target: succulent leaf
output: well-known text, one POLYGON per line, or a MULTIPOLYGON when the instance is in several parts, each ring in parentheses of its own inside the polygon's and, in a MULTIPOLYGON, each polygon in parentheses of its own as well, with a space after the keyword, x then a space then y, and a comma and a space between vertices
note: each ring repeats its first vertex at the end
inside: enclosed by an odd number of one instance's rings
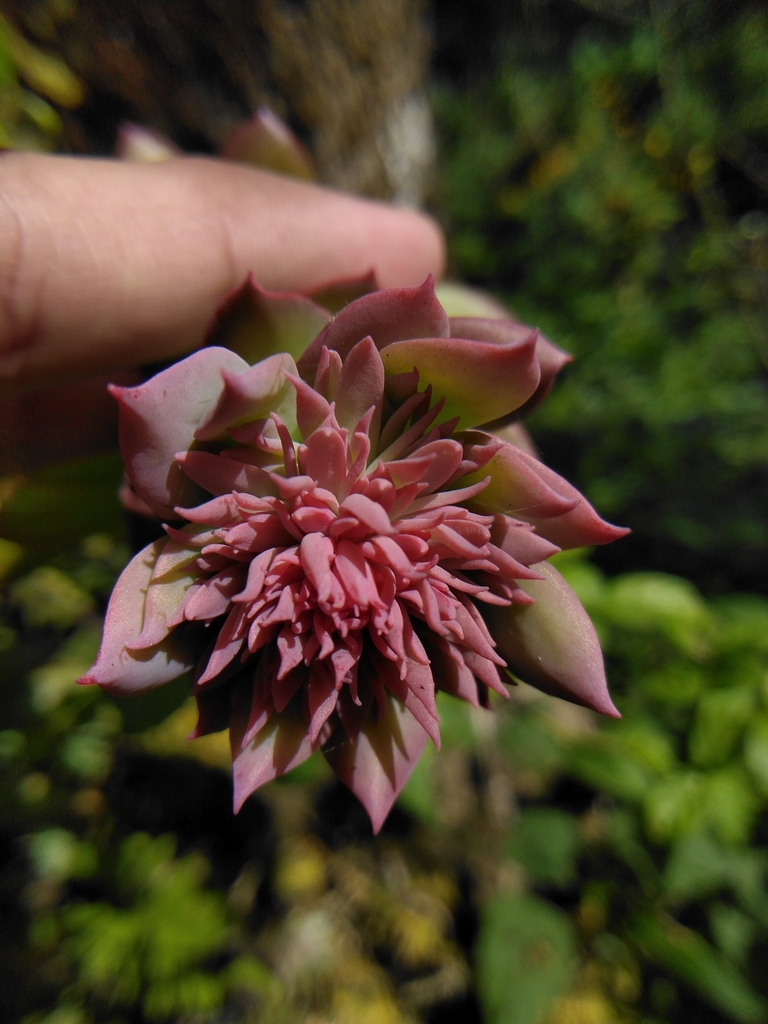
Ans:
POLYGON ((112 593, 104 626, 104 636, 96 661, 88 674, 78 681, 82 684, 97 684, 114 694, 127 695, 154 688, 177 678, 194 665, 196 650, 189 637, 176 632, 149 648, 131 649, 126 645, 141 635, 144 623, 146 597, 152 575, 166 542, 158 540, 146 547, 130 561, 118 580, 112 593))
MULTIPOLYGON (((389 289, 356 297, 333 318, 306 298, 265 293, 249 280, 221 309, 211 337, 259 360, 252 366, 228 347, 206 347, 135 389, 112 388, 120 406, 121 442, 135 505, 141 501, 166 520, 167 540, 158 541, 132 560, 112 592, 99 659, 85 679, 121 694, 152 687, 192 669, 200 718, 193 736, 230 726, 236 810, 255 789, 299 764, 318 749, 362 802, 378 832, 429 738, 441 745, 436 690, 487 708, 490 690, 507 697, 505 666, 540 688, 614 716, 595 632, 573 593, 546 560, 561 547, 607 542, 625 532, 603 522, 577 490, 540 462, 516 416, 539 399, 568 357, 528 328, 493 313, 449 320, 429 280, 419 288, 389 289), (493 420, 500 434, 476 428, 493 420)), ((343 284, 339 293, 370 288, 367 280, 343 284)))
POLYGON ((515 675, 546 693, 561 697, 611 717, 620 717, 608 693, 600 644, 594 627, 575 594, 557 570, 550 563, 544 562, 536 566, 545 579, 523 581, 520 585, 535 601, 528 606, 491 607, 486 610, 486 619, 501 651, 515 675))
POLYGON ((145 383, 135 388, 109 386, 120 407, 120 447, 132 484, 139 495, 159 517, 174 519, 174 506, 195 504, 201 497, 201 492, 183 473, 175 458, 176 453, 187 449, 194 443, 196 431, 224 390, 223 369, 237 375, 249 369, 248 364, 233 352, 220 348, 208 348, 195 353, 158 374, 145 383))
POLYGON ((297 360, 329 320, 331 315, 322 306, 300 295, 269 292, 259 287, 250 274, 243 284, 224 300, 217 313, 206 343, 212 346, 224 346, 236 352, 251 364, 277 353, 288 353, 297 360))
POLYGON ((222 147, 220 151, 221 158, 249 164, 282 174, 310 181, 316 178, 314 163, 309 153, 290 129, 267 105, 260 105, 250 119, 236 129, 222 147))

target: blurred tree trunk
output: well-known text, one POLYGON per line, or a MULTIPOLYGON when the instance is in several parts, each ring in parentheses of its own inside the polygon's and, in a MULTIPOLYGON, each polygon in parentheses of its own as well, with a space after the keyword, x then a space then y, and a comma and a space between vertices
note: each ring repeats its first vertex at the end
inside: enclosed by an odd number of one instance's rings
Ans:
POLYGON ((424 90, 428 64, 429 41, 424 0, 121 0, 0 0, 0 10, 35 43, 55 48, 88 86, 88 100, 76 111, 66 114, 65 147, 74 152, 109 153, 120 123, 130 119, 165 133, 185 149, 214 152, 234 127, 265 101, 291 125, 314 152, 323 182, 356 192, 418 205, 424 199, 433 153, 431 117, 424 90))

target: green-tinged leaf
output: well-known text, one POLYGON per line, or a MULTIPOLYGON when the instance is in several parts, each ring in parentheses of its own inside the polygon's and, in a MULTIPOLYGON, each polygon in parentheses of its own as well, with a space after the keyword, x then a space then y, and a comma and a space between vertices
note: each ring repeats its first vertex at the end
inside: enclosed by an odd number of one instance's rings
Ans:
POLYGON ((540 369, 534 353, 535 337, 532 332, 531 338, 519 344, 505 346, 484 342, 447 338, 414 338, 389 344, 380 351, 387 378, 418 369, 420 388, 433 385, 433 401, 446 399, 438 423, 458 417, 460 429, 468 429, 514 412, 533 394, 539 382, 540 369))
POLYGON ((224 144, 221 153, 223 158, 264 168, 270 171, 312 181, 318 176, 311 156, 287 125, 266 106, 262 104, 247 122, 240 126, 224 144))
POLYGON ((191 687, 190 676, 186 674, 166 684, 142 693, 139 699, 127 699, 105 694, 102 699, 112 701, 123 717, 125 731, 130 734, 139 733, 158 725, 179 709, 189 697, 191 687))
POLYGON ((669 918, 649 914, 637 917, 630 929, 630 936, 645 955, 674 976, 688 984, 715 1007, 740 1024, 759 1024, 768 1018, 768 1007, 734 966, 717 952, 699 935, 669 918))
POLYGON ((443 281, 436 285, 435 294, 449 317, 477 317, 491 319, 508 319, 513 318, 513 314, 503 305, 487 293, 455 281, 443 281))
POLYGON ((576 877, 577 860, 581 847, 581 840, 577 820, 571 815, 555 809, 542 807, 525 809, 513 825, 506 847, 506 853, 517 860, 536 884, 566 887, 573 883, 576 877))
POLYGON ((592 623, 574 593, 557 570, 545 561, 535 566, 544 579, 520 581, 520 586, 535 599, 533 604, 507 607, 490 606, 484 613, 492 634, 511 671, 528 683, 542 690, 614 717, 619 716, 608 694, 600 645, 592 623))
POLYGON ((275 354, 286 352, 298 360, 309 344, 330 320, 330 314, 310 299, 297 295, 268 292, 264 290, 249 276, 242 286, 227 299, 217 314, 217 319, 208 339, 209 344, 222 346, 233 350, 248 362, 253 364, 275 354))
POLYGON ((479 992, 488 1024, 536 1024, 543 1019, 548 1009, 570 982, 575 967, 576 949, 573 927, 567 915, 542 899, 522 894, 507 894, 495 898, 483 909, 476 957, 479 992))
POLYGON ((590 615, 599 614, 604 596, 606 582, 605 578, 598 568, 587 561, 584 555, 585 549, 571 549, 560 553, 551 560, 575 593, 590 615))

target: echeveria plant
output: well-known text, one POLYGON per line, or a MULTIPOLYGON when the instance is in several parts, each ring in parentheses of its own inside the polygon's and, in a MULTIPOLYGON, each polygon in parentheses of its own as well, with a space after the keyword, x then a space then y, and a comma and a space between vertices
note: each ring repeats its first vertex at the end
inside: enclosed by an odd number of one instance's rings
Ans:
MULTIPOLYGON (((609 715, 617 715, 606 688, 601 652, 594 630, 574 594, 547 560, 557 549, 606 543, 625 532, 605 523, 571 485, 509 439, 509 423, 543 396, 567 357, 536 332, 510 320, 448 317, 429 280, 421 287, 373 291, 350 302, 335 316, 307 297, 264 293, 250 281, 222 307, 209 345, 135 388, 111 388, 120 406, 121 449, 137 496, 165 523, 166 538, 148 545, 126 567, 111 596, 98 660, 82 681, 128 696, 190 673, 200 716, 194 735, 230 728, 236 810, 254 790, 319 751, 363 803, 378 831, 429 739, 440 746, 437 690, 487 708, 490 690, 506 697, 510 671, 523 680, 609 715)), ((325 295, 344 298, 344 286, 325 295)))

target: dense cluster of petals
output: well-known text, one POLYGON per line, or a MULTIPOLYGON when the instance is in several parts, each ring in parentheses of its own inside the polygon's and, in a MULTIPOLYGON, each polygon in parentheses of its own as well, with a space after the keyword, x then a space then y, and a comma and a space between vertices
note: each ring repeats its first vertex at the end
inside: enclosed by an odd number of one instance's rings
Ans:
POLYGON ((506 423, 543 396, 566 357, 536 332, 510 321, 447 317, 429 281, 421 288, 373 292, 347 304, 335 317, 303 297, 268 295, 249 282, 223 307, 210 345, 134 389, 113 389, 121 410, 121 445, 135 495, 165 521, 166 537, 138 553, 118 581, 108 609, 104 639, 96 664, 84 680, 123 694, 151 688, 191 670, 200 715, 196 735, 230 727, 237 808, 258 787, 320 750, 364 804, 378 830, 429 738, 440 746, 437 690, 486 707, 490 689, 506 697, 507 668, 535 685, 613 715, 595 633, 577 600, 546 560, 561 547, 605 543, 624 532, 606 524, 569 484, 504 436, 506 423), (267 357, 249 365, 255 351, 267 357), (491 422, 500 432, 477 428, 491 422))

